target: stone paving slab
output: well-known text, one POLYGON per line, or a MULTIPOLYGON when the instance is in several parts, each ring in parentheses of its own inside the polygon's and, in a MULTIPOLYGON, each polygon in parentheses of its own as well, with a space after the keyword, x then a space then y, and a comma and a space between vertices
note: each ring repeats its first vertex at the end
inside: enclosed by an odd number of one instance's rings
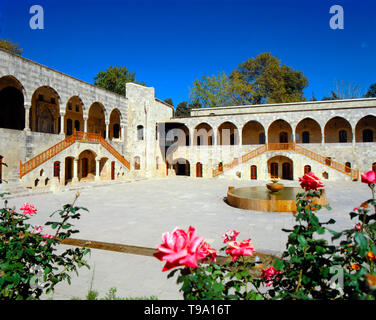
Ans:
MULTIPOLYGON (((267 213, 242 210, 228 206, 223 200, 230 185, 235 187, 257 185, 265 185, 267 181, 249 181, 218 179, 197 179, 186 177, 172 177, 174 178, 145 180, 97 188, 83 189, 77 205, 88 208, 89 212, 82 211, 82 219, 74 223, 81 233, 73 235, 79 239, 83 239, 155 248, 161 241, 162 233, 173 230, 177 226, 186 229, 191 225, 197 229, 197 233, 206 238, 211 245, 218 249, 223 246, 221 236, 227 229, 236 229, 240 231, 239 239, 252 238, 252 243, 257 251, 265 253, 278 254, 284 250, 287 234, 281 231, 282 228, 288 228, 296 223, 292 213, 267 213)), ((95 263, 95 289, 100 289, 102 296, 111 287, 117 287, 119 296, 146 296, 155 295, 160 299, 177 299, 181 298, 173 279, 166 279, 167 274, 161 272, 163 263, 153 258, 114 252, 102 251, 94 249, 89 263, 95 263)), ((331 212, 324 209, 318 213, 319 218, 325 220, 332 218, 338 222, 332 229, 339 230, 352 226, 356 223, 350 220, 348 213, 371 195, 368 186, 359 182, 325 182, 328 201, 332 208, 331 212)), ((48 220, 51 213, 74 199, 75 190, 60 193, 35 195, 31 197, 9 199, 9 205, 18 208, 26 201, 30 202, 38 208, 38 214, 31 219, 32 224, 43 224, 48 220)), ((74 296, 84 297, 90 285, 91 273, 83 270, 71 286, 61 285, 56 291, 54 299, 68 299, 74 296)), ((299 186, 297 181, 282 181, 287 186, 299 186)))

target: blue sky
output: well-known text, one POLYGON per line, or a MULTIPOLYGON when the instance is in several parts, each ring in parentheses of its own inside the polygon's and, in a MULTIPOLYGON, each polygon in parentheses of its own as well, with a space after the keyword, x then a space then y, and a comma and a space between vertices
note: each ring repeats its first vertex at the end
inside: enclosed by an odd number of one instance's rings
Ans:
POLYGON ((175 105, 189 99, 189 90, 194 80, 201 77, 203 73, 210 75, 223 71, 228 74, 241 63, 263 52, 269 52, 291 67, 304 73, 309 78, 309 86, 304 92, 309 99, 313 91, 317 99, 329 94, 336 80, 359 84, 365 91, 376 79, 376 0, 345 1, 303 0, 260 1, 246 0, 175 0, 151 1, 141 0, 125 1, 71 0, 60 1, 52 0, 14 1, 2 0, 0 7, 0 38, 10 38, 24 49, 23 56, 42 64, 91 83, 98 71, 107 69, 110 65, 125 66, 131 71, 136 73, 136 78, 155 88, 157 99, 172 98, 175 105), (29 21, 32 16, 29 12, 30 7, 37 4, 44 8, 45 20, 44 30, 32 30, 29 26, 29 21), (332 5, 342 5, 344 9, 344 30, 332 30, 329 26, 330 15, 329 10, 332 5))

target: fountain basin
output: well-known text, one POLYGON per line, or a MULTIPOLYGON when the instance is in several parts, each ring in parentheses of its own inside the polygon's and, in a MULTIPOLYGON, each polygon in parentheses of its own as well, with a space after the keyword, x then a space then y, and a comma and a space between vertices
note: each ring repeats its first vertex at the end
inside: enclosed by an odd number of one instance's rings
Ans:
MULTIPOLYGON (((271 192, 262 186, 257 187, 243 187, 239 188, 229 187, 227 195, 227 200, 228 204, 234 207, 242 209, 266 212, 296 212, 296 195, 300 192, 304 192, 304 190, 298 187, 285 187, 279 191, 275 192, 271 192)), ((320 189, 320 198, 314 198, 313 201, 314 204, 326 205, 327 201, 326 194, 324 189, 320 189)))

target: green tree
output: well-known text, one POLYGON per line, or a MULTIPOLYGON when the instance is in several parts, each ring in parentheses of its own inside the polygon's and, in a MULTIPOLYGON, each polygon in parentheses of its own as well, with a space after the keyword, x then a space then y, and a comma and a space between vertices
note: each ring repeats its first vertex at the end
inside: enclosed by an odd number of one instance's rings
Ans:
POLYGON ((238 81, 242 83, 243 91, 239 90, 239 94, 250 104, 275 103, 280 103, 306 101, 304 96, 303 89, 308 86, 308 80, 303 73, 281 63, 279 59, 273 56, 269 53, 263 53, 254 58, 252 58, 239 65, 237 69, 230 75, 230 79, 236 74, 238 81))
POLYGON ((227 106, 231 104, 231 81, 226 74, 223 72, 217 75, 207 76, 204 74, 200 80, 196 79, 193 84, 193 86, 190 90, 189 96, 192 101, 198 101, 204 108, 208 107, 212 107, 227 106))
POLYGON ((172 106, 174 106, 173 102, 171 98, 168 98, 164 100, 164 102, 172 106))
POLYGON ((187 100, 182 102, 180 102, 175 110, 175 117, 186 117, 190 116, 190 111, 187 100))
POLYGON ((19 44, 14 43, 9 39, 0 39, 0 48, 1 48, 17 55, 21 56, 23 51, 23 49, 19 47, 19 44))
POLYGON ((125 95, 125 91, 126 83, 130 82, 142 85, 146 85, 144 83, 140 82, 135 79, 135 73, 130 71, 125 67, 110 66, 106 71, 99 71, 94 79, 94 84, 99 87, 103 88, 121 95, 125 95))
POLYGON ((195 80, 190 91, 190 97, 192 101, 197 100, 204 107, 214 107, 234 105, 293 102, 306 101, 303 91, 308 85, 308 80, 303 73, 283 64, 275 57, 268 53, 263 53, 255 58, 252 58, 242 63, 227 76, 224 72, 211 76, 203 75, 201 80, 195 80))
POLYGON ((372 84, 368 90, 365 95, 366 98, 376 97, 376 83, 375 83, 373 84, 372 84))

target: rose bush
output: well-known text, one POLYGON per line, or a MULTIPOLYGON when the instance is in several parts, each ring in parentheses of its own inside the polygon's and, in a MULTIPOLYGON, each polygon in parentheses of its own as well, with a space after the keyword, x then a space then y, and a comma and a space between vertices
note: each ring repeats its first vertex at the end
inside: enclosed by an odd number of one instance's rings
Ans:
MULTIPOLYGON (((298 179, 304 192, 297 194, 296 202, 297 210, 294 214, 296 222, 292 229, 282 229, 289 233, 285 250, 273 265, 261 270, 261 275, 256 277, 252 271, 259 267, 255 260, 250 259, 256 252, 250 240, 236 241, 239 231, 229 229, 222 237, 226 246, 219 250, 228 256, 218 256, 214 249, 210 250, 212 258, 207 260, 209 250, 203 249, 207 246, 202 237, 193 238, 198 242, 190 243, 188 234, 194 234, 194 228, 190 227, 188 232, 179 229, 184 236, 184 241, 172 236, 168 246, 165 245, 166 239, 155 256, 160 259, 170 252, 165 247, 175 253, 171 248, 179 248, 182 257, 190 256, 190 264, 184 259, 170 263, 168 270, 178 267, 169 273, 168 279, 178 272, 177 283, 182 284, 181 290, 185 299, 370 299, 375 300, 376 294, 376 202, 375 198, 376 176, 373 171, 362 174, 362 182, 368 184, 372 193, 372 198, 364 202, 350 213, 350 219, 358 218, 358 221, 353 228, 341 231, 334 231, 327 226, 336 224, 332 218, 322 223, 315 214, 323 207, 313 200, 320 197, 320 189, 325 185, 311 172, 298 179), (331 237, 331 243, 322 237, 325 233, 331 237)), ((330 211, 330 206, 324 206, 330 211)))
POLYGON ((72 219, 81 219, 79 210, 88 210, 74 205, 79 195, 77 194, 73 203, 65 205, 62 210, 55 211, 50 217, 57 213, 60 217, 61 221, 49 221, 45 225, 57 230, 55 234, 43 233, 44 226, 32 225, 28 222, 29 218, 37 214, 37 210, 31 203, 25 203, 20 209, 21 213, 17 213, 15 209, 9 208, 6 200, 4 208, 0 209, 0 300, 20 300, 39 299, 42 294, 52 292, 56 284, 62 281, 71 281, 70 272, 77 272, 78 268, 84 266, 89 267, 83 257, 91 251, 85 248, 68 249, 58 255, 56 252, 61 240, 66 239, 79 230, 72 230, 72 225, 68 221, 72 219))

